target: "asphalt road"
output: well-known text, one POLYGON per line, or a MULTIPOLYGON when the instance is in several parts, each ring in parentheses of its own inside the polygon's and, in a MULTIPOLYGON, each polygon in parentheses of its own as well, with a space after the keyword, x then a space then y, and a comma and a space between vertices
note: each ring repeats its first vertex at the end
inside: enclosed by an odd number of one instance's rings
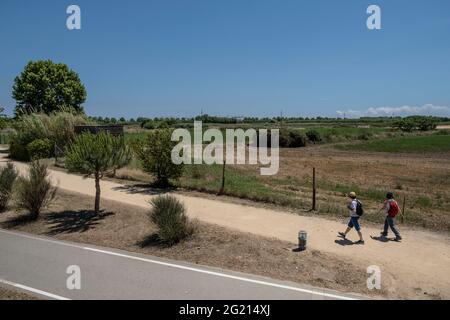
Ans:
POLYGON ((185 263, 111 249, 66 242, 28 234, 13 232, 0 229, 0 285, 34 293, 40 297, 52 299, 135 299, 214 300, 218 299, 235 300, 270 300, 293 299, 298 300, 321 299, 358 299, 358 297, 271 279, 185 263), (68 289, 67 280, 70 276, 73 281, 73 273, 67 274, 68 266, 79 266, 81 289, 68 289))

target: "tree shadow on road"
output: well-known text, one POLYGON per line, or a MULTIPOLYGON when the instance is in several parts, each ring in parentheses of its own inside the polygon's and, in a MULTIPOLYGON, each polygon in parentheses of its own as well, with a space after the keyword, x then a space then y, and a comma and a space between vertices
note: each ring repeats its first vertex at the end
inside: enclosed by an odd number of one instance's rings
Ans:
POLYGON ((172 187, 164 188, 165 189, 155 187, 154 185, 148 184, 135 184, 133 185, 125 185, 118 187, 113 188, 114 191, 122 191, 128 194, 133 194, 154 195, 158 195, 167 193, 174 190, 176 188, 172 187))
POLYGON ((98 214, 91 210, 81 210, 77 211, 66 211, 54 213, 46 214, 45 219, 46 223, 50 225, 50 230, 45 234, 50 235, 55 235, 63 233, 67 233, 84 232, 98 225, 100 221, 115 213, 110 212, 101 212, 98 214))

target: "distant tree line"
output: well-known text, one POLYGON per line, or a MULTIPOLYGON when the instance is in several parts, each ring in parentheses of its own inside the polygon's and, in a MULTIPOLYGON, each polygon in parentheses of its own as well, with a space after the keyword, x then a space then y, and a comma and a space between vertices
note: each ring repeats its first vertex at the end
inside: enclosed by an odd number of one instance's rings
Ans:
POLYGON ((149 129, 176 127, 182 127, 191 128, 194 121, 202 121, 203 123, 216 124, 282 124, 305 123, 331 124, 336 123, 348 126, 365 124, 372 125, 387 125, 399 128, 404 128, 398 124, 405 123, 407 128, 407 124, 413 123, 413 129, 423 130, 426 128, 433 128, 432 126, 426 125, 431 123, 450 122, 450 117, 419 116, 399 117, 366 117, 351 119, 324 117, 236 117, 214 116, 204 114, 196 117, 156 117, 152 118, 146 117, 128 118, 103 117, 99 116, 89 118, 98 124, 105 124, 138 125, 142 128, 149 129))

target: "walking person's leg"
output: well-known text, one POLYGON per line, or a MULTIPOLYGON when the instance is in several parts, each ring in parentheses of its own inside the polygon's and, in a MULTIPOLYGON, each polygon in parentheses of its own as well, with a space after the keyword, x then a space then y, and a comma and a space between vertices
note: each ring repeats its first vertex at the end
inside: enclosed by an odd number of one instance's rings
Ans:
POLYGON ((396 236, 396 240, 401 240, 401 236, 399 231, 397 227, 396 226, 395 222, 395 218, 388 217, 387 220, 389 225, 391 229, 395 235, 396 236))
POLYGON ((388 227, 389 229, 388 217, 385 218, 385 219, 383 231, 382 231, 381 235, 385 237, 388 235, 388 227))
POLYGON ((341 236, 345 239, 347 235, 354 226, 353 224, 353 220, 351 218, 348 224, 346 230, 343 234, 343 232, 339 232, 337 233, 341 236))
POLYGON ((360 240, 355 243, 357 244, 364 244, 363 236, 361 230, 361 228, 359 222, 359 218, 353 217, 352 220, 352 222, 359 236, 360 240))

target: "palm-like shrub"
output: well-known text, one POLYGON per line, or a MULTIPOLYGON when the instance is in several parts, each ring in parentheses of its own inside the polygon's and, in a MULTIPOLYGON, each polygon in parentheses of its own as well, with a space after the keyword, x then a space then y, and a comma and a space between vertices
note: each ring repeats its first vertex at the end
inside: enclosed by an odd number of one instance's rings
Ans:
POLYGON ((123 137, 114 137, 106 131, 102 131, 98 134, 94 134, 86 132, 76 137, 74 142, 66 148, 66 158, 65 162, 66 166, 70 171, 82 173, 88 176, 93 176, 95 180, 95 189, 96 189, 94 210, 97 214, 100 210, 100 198, 101 194, 100 181, 105 175, 115 170, 128 164, 131 159, 131 153, 123 137))
POLYGON ((158 228, 158 232, 157 234, 158 240, 167 245, 171 246, 190 236, 194 233, 196 228, 194 222, 190 221, 187 215, 185 206, 173 196, 167 195, 165 196, 159 196, 153 199, 150 203, 152 206, 150 217, 152 221, 158 228))
POLYGON ((57 188, 52 186, 51 182, 48 176, 47 166, 37 161, 35 161, 30 164, 28 175, 25 177, 19 177, 17 180, 16 195, 15 199, 17 207, 28 210, 32 219, 37 219, 42 209, 48 207, 55 197, 57 188))
POLYGON ((17 171, 12 163, 8 163, 5 167, 0 168, 0 212, 4 211, 6 208, 11 196, 13 185, 18 175, 17 171))
POLYGON ((133 146, 134 151, 141 162, 143 169, 147 172, 153 174, 156 178, 155 184, 162 187, 165 187, 169 185, 169 179, 178 179, 183 174, 183 164, 178 165, 173 163, 171 157, 172 149, 176 146, 177 142, 171 140, 172 130, 168 129, 157 129, 149 133, 144 139, 136 141, 133 146))

